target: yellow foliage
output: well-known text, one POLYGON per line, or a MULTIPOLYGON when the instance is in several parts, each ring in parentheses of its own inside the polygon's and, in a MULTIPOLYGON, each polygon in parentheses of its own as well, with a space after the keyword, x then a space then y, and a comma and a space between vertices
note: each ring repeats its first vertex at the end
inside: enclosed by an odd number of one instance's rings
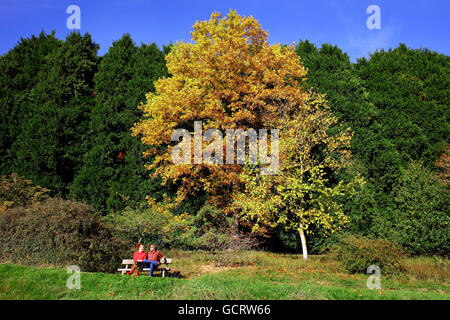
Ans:
POLYGON ((192 128, 194 120, 203 120, 203 130, 214 128, 222 130, 240 128, 268 129, 277 127, 279 118, 297 111, 307 96, 302 87, 306 72, 292 46, 269 45, 267 41, 268 34, 253 17, 243 17, 231 10, 224 18, 220 13, 214 12, 208 21, 197 21, 193 27, 191 43, 177 42, 167 56, 167 66, 171 76, 159 79, 155 84, 156 92, 146 94, 146 103, 139 106, 145 117, 132 128, 133 135, 140 135, 143 143, 150 147, 143 156, 154 155, 153 164, 146 167, 150 170, 155 168, 154 175, 162 177, 163 182, 179 183, 178 203, 187 196, 203 189, 210 194, 210 200, 223 207, 228 207, 231 191, 242 188, 242 182, 239 177, 241 165, 227 165, 217 166, 204 164, 194 165, 176 165, 171 162, 171 151, 174 144, 171 140, 172 131, 177 128, 192 128))
MULTIPOLYGON (((162 178, 164 183, 176 183, 178 187, 177 199, 160 205, 149 199, 150 203, 163 211, 168 204, 175 206, 187 197, 204 190, 209 196, 208 200, 227 212, 244 209, 249 215, 258 214, 259 218, 254 221, 254 230, 265 230, 281 222, 288 223, 288 216, 271 219, 275 208, 293 208, 302 203, 302 191, 305 196, 312 187, 322 191, 321 202, 327 194, 334 197, 343 188, 327 189, 323 171, 325 167, 333 170, 345 166, 350 154, 346 149, 351 138, 349 131, 335 136, 328 136, 327 131, 337 120, 330 114, 324 96, 304 90, 307 72, 294 50, 294 46, 271 45, 267 42, 268 32, 264 30, 255 18, 242 16, 231 10, 226 17, 215 11, 208 21, 197 21, 193 27, 191 42, 177 42, 166 58, 169 76, 158 80, 155 84, 156 92, 146 94, 146 102, 138 107, 143 111, 144 118, 132 128, 133 135, 141 137, 142 142, 149 147, 144 156, 154 156, 154 161, 146 167, 162 178), (280 129, 280 157, 281 173, 258 180, 240 165, 194 164, 192 151, 192 164, 174 164, 171 160, 171 152, 175 144, 171 139, 173 130, 179 128, 188 129, 192 136, 194 121, 202 121, 203 133, 210 128, 217 128, 223 132, 227 129, 280 129), (323 145, 325 157, 319 161, 312 156, 313 149, 323 145), (306 171, 313 172, 317 182, 304 181, 303 176, 306 171)), ((324 211, 319 207, 306 211, 299 210, 289 211, 299 217, 308 217, 332 229, 333 220, 321 218, 324 211)), ((306 219, 296 221, 308 226, 306 219)), ((337 219, 344 222, 344 215, 338 215, 337 219)), ((336 206, 330 202, 329 207, 336 206)))

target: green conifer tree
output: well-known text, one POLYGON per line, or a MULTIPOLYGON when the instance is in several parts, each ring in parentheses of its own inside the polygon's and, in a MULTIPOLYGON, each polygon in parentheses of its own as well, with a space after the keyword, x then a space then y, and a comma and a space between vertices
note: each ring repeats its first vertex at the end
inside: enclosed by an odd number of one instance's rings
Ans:
POLYGON ((137 47, 128 34, 124 34, 120 40, 114 42, 101 61, 98 72, 95 77, 96 104, 92 110, 89 131, 93 139, 90 144, 90 149, 83 158, 83 166, 77 175, 71 188, 71 196, 86 201, 102 211, 120 209, 127 205, 131 205, 144 200, 146 195, 156 190, 158 183, 154 180, 149 178, 142 155, 144 148, 138 138, 131 136, 131 127, 141 116, 138 104, 145 99, 145 93, 154 91, 153 82, 160 77, 167 75, 164 53, 154 44, 137 47))
POLYGON ((20 134, 12 147, 12 152, 16 160, 14 167, 14 171, 30 179, 37 184, 50 189, 56 194, 63 196, 67 194, 69 185, 81 164, 80 160, 85 152, 89 120, 89 113, 93 103, 93 77, 97 70, 98 59, 97 55, 98 45, 93 42, 89 34, 81 35, 77 32, 72 32, 67 37, 64 43, 53 53, 47 56, 46 62, 38 74, 36 84, 30 92, 31 106, 29 113, 22 123, 20 134))
POLYGON ((30 93, 32 89, 36 84, 38 80, 38 74, 45 65, 47 56, 52 53, 61 45, 62 41, 56 39, 54 31, 50 34, 45 34, 43 30, 38 37, 33 35, 29 38, 22 38, 13 49, 10 50, 7 54, 0 56, 0 160, 0 175, 6 175, 11 173, 15 164, 16 159, 11 153, 11 147, 16 140, 20 133, 23 121, 27 118, 31 109, 31 101, 30 93))

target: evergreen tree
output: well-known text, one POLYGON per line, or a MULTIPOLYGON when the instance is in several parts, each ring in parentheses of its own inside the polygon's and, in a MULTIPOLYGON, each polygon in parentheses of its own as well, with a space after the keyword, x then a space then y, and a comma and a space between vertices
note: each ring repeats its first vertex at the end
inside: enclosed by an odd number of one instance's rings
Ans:
POLYGON ((396 184, 394 191, 395 199, 397 206, 397 211, 393 219, 387 222, 388 226, 382 236, 390 238, 399 243, 411 254, 432 254, 449 255, 450 251, 450 212, 448 208, 450 207, 450 194, 445 186, 438 179, 434 174, 420 164, 413 161, 403 172, 398 184, 396 184))
POLYGON ((56 39, 54 31, 48 35, 43 32, 37 37, 33 35, 29 38, 21 38, 17 45, 6 54, 0 57, 0 156, 1 160, 0 165, 0 175, 10 174, 13 170, 15 160, 11 152, 11 148, 20 133, 23 121, 26 119, 30 111, 31 105, 30 92, 36 84, 38 79, 37 75, 45 65, 47 56, 51 54, 61 45, 62 41, 56 39))
POLYGON ((428 168, 432 168, 434 162, 444 151, 449 141, 450 133, 449 110, 450 98, 448 92, 450 85, 450 78, 449 57, 426 49, 409 49, 403 43, 398 48, 377 52, 372 55, 369 60, 360 59, 356 65, 358 73, 369 92, 369 99, 375 104, 380 114, 379 118, 383 128, 381 134, 391 142, 404 169, 408 164, 412 160, 423 161, 428 168))
POLYGON ((138 138, 131 136, 131 128, 141 115, 138 105, 145 97, 145 93, 154 91, 153 82, 162 76, 167 76, 164 53, 154 44, 137 47, 132 40, 129 34, 124 34, 120 40, 114 42, 101 61, 98 72, 95 77, 96 104, 92 110, 89 131, 93 139, 90 145, 90 149, 83 158, 83 166, 77 175, 71 188, 71 196, 88 202, 100 210, 121 209, 126 205, 145 200, 145 196, 154 190, 158 185, 157 181, 150 179, 145 168, 145 161, 142 156, 144 149, 138 138))
MULTIPOLYGON (((348 56, 336 47, 325 44, 319 49, 307 41, 301 41, 295 50, 309 71, 308 84, 326 95, 328 103, 343 127, 350 126, 354 134, 351 145, 353 165, 348 172, 341 175, 340 180, 357 172, 361 173, 367 181, 356 197, 345 203, 345 210, 351 218, 350 228, 352 232, 373 236, 387 236, 392 221, 396 221, 399 211, 394 191, 400 181, 404 181, 404 170, 412 160, 424 161, 429 168, 448 144, 449 130, 448 88, 450 79, 447 56, 424 50, 410 50, 404 44, 393 50, 377 52, 368 59, 360 59, 357 64, 350 63, 348 56)), ((316 243, 322 243, 323 239, 318 238, 316 243)))
POLYGON ((93 77, 97 70, 98 59, 97 55, 98 45, 93 42, 89 33, 82 36, 76 32, 72 32, 67 37, 64 43, 53 53, 47 56, 46 63, 41 69, 37 76, 36 84, 30 92, 31 107, 27 116, 22 122, 21 131, 12 148, 12 152, 16 160, 13 170, 37 183, 37 184, 50 189, 55 193, 63 196, 67 194, 68 186, 72 181, 75 173, 80 168, 80 160, 85 151, 89 120, 88 116, 93 102, 93 77))

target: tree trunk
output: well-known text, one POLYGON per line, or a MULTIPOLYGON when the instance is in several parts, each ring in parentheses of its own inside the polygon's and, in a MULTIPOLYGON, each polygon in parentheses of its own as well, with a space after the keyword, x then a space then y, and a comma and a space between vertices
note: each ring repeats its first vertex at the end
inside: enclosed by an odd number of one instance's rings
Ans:
POLYGON ((303 228, 301 227, 300 226, 299 232, 301 240, 302 249, 303 257, 304 260, 307 260, 307 252, 306 239, 303 228))

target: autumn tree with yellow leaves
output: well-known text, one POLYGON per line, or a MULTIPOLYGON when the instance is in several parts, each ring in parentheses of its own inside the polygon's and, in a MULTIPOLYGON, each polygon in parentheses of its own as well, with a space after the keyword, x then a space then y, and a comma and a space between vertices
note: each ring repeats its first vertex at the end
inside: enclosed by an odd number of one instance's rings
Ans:
POLYGON ((155 159, 148 169, 155 168, 154 175, 162 177, 164 182, 176 183, 179 187, 177 201, 181 201, 187 196, 204 189, 209 195, 211 200, 225 206, 233 190, 243 187, 239 177, 241 165, 184 164, 179 166, 171 162, 171 151, 175 144, 171 139, 173 130, 179 128, 193 129, 194 121, 203 121, 203 132, 209 128, 216 128, 222 130, 239 128, 243 130, 250 128, 276 128, 278 119, 285 114, 294 113, 307 94, 300 88, 306 73, 292 48, 279 45, 268 45, 267 40, 268 33, 262 29, 257 20, 252 17, 242 17, 232 10, 227 17, 222 17, 220 13, 213 13, 209 21, 197 22, 194 26, 191 43, 177 42, 166 57, 168 70, 171 76, 159 79, 155 84, 156 92, 147 94, 147 102, 140 106, 145 118, 133 127, 133 135, 142 135, 142 142, 150 147, 144 156, 153 155, 155 159))
MULTIPOLYGON (((156 91, 146 95, 146 102, 139 106, 145 117, 132 128, 133 135, 141 136, 141 141, 149 147, 144 156, 154 156, 154 161, 146 167, 166 183, 175 184, 179 190, 174 205, 202 191, 208 193, 208 201, 219 207, 226 213, 241 213, 242 218, 252 222, 254 231, 263 231, 277 223, 284 223, 294 215, 297 220, 290 226, 303 232, 311 222, 318 221, 331 230, 335 230, 334 218, 339 226, 345 222, 345 216, 334 200, 334 196, 344 192, 345 186, 341 183, 334 187, 328 185, 329 170, 338 170, 346 165, 349 154, 346 149, 351 136, 345 131, 330 137, 326 131, 336 122, 328 110, 323 96, 307 91, 304 85, 307 73, 292 46, 270 45, 267 41, 268 34, 253 17, 242 17, 232 10, 224 17, 215 11, 208 21, 196 22, 193 27, 191 43, 177 42, 166 57, 168 71, 171 76, 159 79, 155 84, 156 91), (280 129, 280 171, 275 175, 257 178, 257 170, 249 170, 249 166, 234 164, 193 163, 174 164, 171 159, 171 154, 177 142, 172 141, 172 132, 179 128, 187 129, 193 135, 194 121, 202 121, 203 132, 213 127, 223 131, 230 129, 280 129)), ((203 149, 208 146, 207 141, 203 141, 203 149)))
POLYGON ((351 137, 348 130, 330 136, 328 132, 338 119, 331 115, 323 96, 311 92, 295 115, 280 119, 279 124, 280 132, 280 167, 277 175, 257 175, 253 166, 246 166, 239 177, 245 182, 244 191, 239 191, 234 194, 234 205, 239 210, 243 220, 251 224, 253 232, 264 233, 278 226, 282 226, 288 231, 292 230, 298 232, 301 240, 303 257, 306 261, 308 255, 306 234, 311 233, 311 226, 315 225, 328 233, 338 232, 349 220, 342 208, 339 198, 350 196, 356 192, 355 186, 363 184, 363 181, 357 174, 353 180, 346 183, 342 180, 336 183, 332 181, 333 173, 349 165, 350 153, 348 149, 351 137))

